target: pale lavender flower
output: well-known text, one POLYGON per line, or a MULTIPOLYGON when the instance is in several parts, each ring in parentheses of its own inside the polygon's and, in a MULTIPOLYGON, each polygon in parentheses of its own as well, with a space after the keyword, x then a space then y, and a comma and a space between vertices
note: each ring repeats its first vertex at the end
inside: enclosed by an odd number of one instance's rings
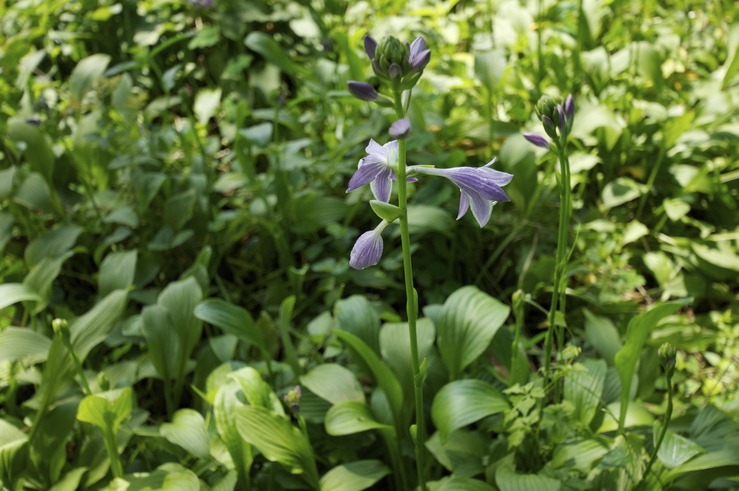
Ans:
POLYGON ((374 230, 364 232, 357 240, 351 251, 349 263, 352 268, 359 269, 364 269, 368 267, 376 265, 380 260, 382 255, 384 246, 381 234, 384 229, 389 223, 383 220, 374 230))
POLYGON ((350 80, 347 85, 350 93, 355 97, 361 100, 366 101, 374 101, 379 98, 379 94, 373 86, 369 83, 350 80))
POLYGON ((430 60, 431 49, 427 49, 425 41, 420 35, 410 44, 409 65, 412 72, 419 72, 424 70, 430 60))
POLYGON ((570 124, 574 118, 574 110, 575 110, 573 94, 569 94, 566 99, 564 106, 565 113, 567 118, 567 120, 570 124))
POLYGON ((394 138, 399 139, 403 139, 409 134, 411 127, 409 120, 405 118, 403 118, 396 121, 390 126, 389 131, 389 135, 394 138))
POLYGON ((364 185, 369 183, 372 191, 376 199, 383 202, 389 202, 392 186, 392 180, 396 178, 393 168, 398 163, 398 144, 397 140, 390 141, 383 146, 371 139, 365 150, 368 155, 359 161, 357 170, 351 178, 346 193, 350 192, 364 185))
POLYGON ((525 132, 523 135, 526 140, 533 144, 542 148, 549 149, 550 142, 543 136, 536 133, 525 132))
POLYGON ((496 161, 494 159, 486 165, 478 168, 468 167, 460 167, 448 169, 439 169, 414 166, 410 168, 417 174, 435 175, 444 177, 452 181, 459 188, 461 193, 459 211, 457 219, 461 218, 471 206, 472 212, 480 227, 484 227, 489 221, 494 204, 500 201, 511 201, 501 187, 511 182, 513 175, 491 169, 490 166, 496 161))

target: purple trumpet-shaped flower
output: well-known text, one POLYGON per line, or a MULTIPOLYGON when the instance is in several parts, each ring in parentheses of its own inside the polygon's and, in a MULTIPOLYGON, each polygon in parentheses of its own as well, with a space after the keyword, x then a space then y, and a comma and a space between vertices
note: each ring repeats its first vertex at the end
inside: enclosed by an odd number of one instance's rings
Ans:
POLYGON ((457 219, 461 218, 471 206, 472 212, 480 227, 484 227, 489 221, 494 204, 500 201, 511 201, 501 187, 512 181, 513 175, 491 169, 490 166, 496 161, 494 159, 486 165, 478 168, 468 167, 460 167, 448 169, 442 169, 419 167, 415 166, 411 168, 416 174, 422 174, 442 176, 450 180, 459 188, 461 193, 459 211, 457 219))
POLYGON ((550 144, 549 140, 542 136, 536 133, 525 132, 523 135, 526 140, 535 145, 542 148, 548 149, 550 144))
POLYGON ((419 36, 411 43, 410 47, 409 60, 410 70, 413 72, 422 72, 429 62, 431 51, 427 47, 423 37, 419 36))
POLYGON ((361 100, 371 102, 369 101, 374 101, 379 98, 379 94, 373 86, 369 83, 350 80, 347 85, 349 92, 355 97, 361 100))
POLYGON ((357 240, 351 251, 349 263, 352 268, 359 269, 364 269, 368 267, 376 265, 380 260, 382 255, 384 246, 381 234, 384 229, 389 223, 383 220, 374 230, 364 232, 357 240))
POLYGON ((410 132, 411 126, 409 120, 405 118, 403 118, 396 121, 390 126, 389 131, 390 136, 396 139, 402 139, 406 137, 410 132))
POLYGON ((398 158, 398 144, 396 140, 390 141, 384 145, 380 145, 372 139, 365 150, 368 155, 360 160, 358 164, 358 168, 350 180, 346 192, 350 192, 364 185, 369 183, 376 200, 388 203, 392 187, 392 180, 396 178, 392 167, 397 166, 398 158))

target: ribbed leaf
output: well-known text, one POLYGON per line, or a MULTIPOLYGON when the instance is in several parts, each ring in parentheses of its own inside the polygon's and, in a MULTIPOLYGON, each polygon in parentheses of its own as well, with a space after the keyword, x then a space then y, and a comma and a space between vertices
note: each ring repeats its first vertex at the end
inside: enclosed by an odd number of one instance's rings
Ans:
POLYGON ((363 460, 335 467, 321 478, 320 483, 320 491, 344 491, 346 490, 359 491, 369 488, 382 478, 390 473, 390 470, 381 462, 377 460, 363 460))
POLYGON ((342 366, 337 364, 322 364, 317 366, 300 378, 302 384, 318 396, 334 404, 344 401, 354 400, 355 401, 364 401, 365 399, 362 388, 353 372, 342 366))
POLYGON ((536 474, 520 474, 516 473, 513 465, 512 457, 507 457, 503 463, 498 468, 495 474, 495 481, 501 491, 559 491, 561 484, 559 480, 536 474))
MULTIPOLYGON (((409 327, 407 323, 389 323, 383 325, 380 331, 380 346, 382 358, 393 371, 405 393, 410 394, 414 390, 413 381, 413 360, 411 354, 409 327)), ((428 319, 419 319, 417 323, 417 339, 419 361, 427 358, 432 349, 435 339, 436 330, 432 322, 428 319)))
POLYGON ((203 459, 207 459, 210 453, 209 436, 204 419, 201 414, 194 410, 186 408, 175 412, 171 423, 163 423, 160 427, 160 434, 169 441, 183 448, 196 457, 203 459))
POLYGON ((462 370, 476 359, 486 350, 497 331, 507 318, 511 309, 475 287, 469 286, 460 289, 453 293, 444 304, 441 311, 437 329, 437 342, 442 360, 449 371, 451 380, 455 380, 461 376, 462 370))
POLYGON ((0 332, 0 362, 5 361, 12 361, 23 360, 30 364, 42 362, 46 360, 51 344, 50 339, 28 328, 8 327, 0 332))
POLYGON ((2 309, 19 302, 28 301, 40 301, 41 297, 34 291, 22 284, 16 283, 8 283, 0 285, 0 309, 2 309))
POLYGON ((380 354, 379 344, 380 318, 376 311, 365 297, 360 295, 354 295, 344 299, 340 300, 335 304, 334 311, 335 316, 342 330, 349 332, 360 338, 365 344, 377 354, 380 354))
POLYGON ((436 491, 494 491, 495 488, 483 481, 461 476, 454 476, 440 481, 440 485, 436 488, 436 491))
POLYGON ((432 418, 443 442, 452 431, 477 421, 485 417, 502 412, 510 406, 504 396, 489 383, 478 380, 467 379, 455 381, 446 385, 439 391, 434 399, 431 412, 432 418))
POLYGON ((72 345, 79 358, 82 362, 92 349, 104 340, 123 312, 127 301, 127 290, 116 290, 111 293, 101 300, 89 311, 74 321, 69 327, 72 345))
POLYGON ((247 400, 251 405, 265 408, 280 415, 285 415, 282 404, 274 393, 271 387, 262 378, 258 371, 251 367, 244 367, 229 374, 229 378, 235 380, 239 385, 247 400))
POLYGON ((202 488, 197 475, 192 471, 177 463, 170 462, 159 466, 156 470, 150 473, 144 473, 138 472, 131 475, 127 475, 123 478, 115 479, 109 487, 112 490, 146 490, 169 491, 200 491, 202 488))
POLYGON ((565 399, 573 403, 575 407, 575 412, 574 417, 578 419, 585 425, 589 425, 596 413, 596 410, 601 401, 606 373, 606 362, 603 360, 597 360, 587 359, 583 361, 583 366, 578 366, 565 377, 564 388, 565 399))
POLYGON ((104 430, 108 428, 112 430, 114 435, 117 433, 121 423, 130 415, 133 410, 133 391, 131 387, 113 390, 87 396, 80 401, 77 414, 77 419, 84 422, 90 423, 104 430))
POLYGON ((137 251, 126 251, 114 252, 107 255, 101 263, 98 283, 99 295, 104 296, 115 290, 127 290, 134 282, 137 259, 137 251))
POLYGON ((239 435, 236 425, 236 409, 245 406, 237 397, 239 390, 238 384, 234 381, 230 381, 218 388, 213 406, 214 419, 218 433, 226 446, 233 461, 241 484, 246 486, 253 459, 252 447, 239 435))
POLYGON ((344 401, 332 406, 326 414, 325 427, 328 434, 335 436, 354 434, 374 429, 380 429, 392 431, 392 427, 378 422, 366 403, 362 401, 344 401))
POLYGON ((259 450, 266 459, 284 465, 292 474, 300 474, 307 483, 314 488, 318 487, 318 474, 312 449, 305 435, 285 418, 261 407, 246 406, 236 410, 236 425, 239 432, 244 439, 259 450))
POLYGON ((110 61, 110 56, 103 54, 93 54, 80 61, 75 67, 69 79, 69 86, 71 94, 79 103, 95 81, 102 76, 110 61))
POLYGON ((246 342, 254 345, 264 350, 264 343, 262 338, 250 313, 245 309, 222 300, 218 299, 207 299, 197 305, 194 311, 194 315, 199 319, 215 326, 227 333, 233 335, 246 342))
MULTIPOLYGON (((705 449, 695 442, 676 433, 668 429, 658 451, 658 458, 668 469, 672 469, 683 464, 698 455, 705 453, 705 449)), ((656 421, 653 428, 654 442, 656 445, 656 440, 661 431, 662 425, 656 421)))

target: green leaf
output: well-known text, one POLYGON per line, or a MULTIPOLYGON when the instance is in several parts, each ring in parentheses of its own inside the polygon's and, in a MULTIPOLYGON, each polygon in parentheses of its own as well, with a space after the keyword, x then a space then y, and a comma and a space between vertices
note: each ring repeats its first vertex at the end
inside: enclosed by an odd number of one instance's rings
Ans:
POLYGON ((627 428, 641 426, 650 426, 654 423, 654 418, 643 406, 633 401, 628 404, 626 411, 621 411, 620 402, 614 402, 606 406, 603 421, 597 432, 604 433, 614 431, 619 429, 619 414, 626 413, 623 417, 623 428, 627 428))
POLYGON ((26 262, 30 268, 39 263, 45 258, 49 257, 52 258, 61 256, 68 252, 75 244, 83 229, 78 225, 59 227, 44 234, 31 242, 25 250, 24 255, 26 262))
POLYGON ((360 491, 368 488, 372 486, 378 481, 391 472, 381 461, 375 460, 361 460, 335 467, 324 475, 320 480, 320 491, 339 491, 352 490, 360 491))
POLYGON ((202 299, 201 289, 195 278, 190 277, 186 279, 171 283, 159 294, 158 304, 166 308, 169 313, 173 326, 181 343, 183 350, 182 356, 187 358, 200 341, 202 330, 202 323, 193 313, 196 306, 202 299))
POLYGON ((176 377, 178 370, 178 361, 183 350, 181 343, 173 326, 168 310, 160 305, 149 305, 142 310, 142 333, 145 339, 150 360, 158 375, 167 383, 176 377))
POLYGON ((83 97, 92 86, 94 82, 102 76, 106 69, 111 59, 109 55, 103 54, 94 54, 82 60, 77 64, 69 78, 69 89, 72 96, 78 103, 82 101, 83 97))
POLYGON ((251 446, 242 439, 238 432, 236 424, 236 410, 244 405, 238 398, 239 385, 234 381, 230 380, 219 388, 215 396, 213 407, 214 418, 217 431, 224 443, 234 463, 240 482, 245 486, 249 479, 249 473, 253 460, 253 454, 251 446))
POLYGON ((370 200, 370 205, 373 210, 378 217, 383 220, 389 223, 393 222, 400 217, 401 213, 400 208, 394 205, 380 201, 376 200, 370 200))
POLYGON ((100 266, 98 285, 99 295, 103 296, 107 295, 115 290, 127 290, 133 285, 135 275, 137 260, 137 250, 127 251, 114 252, 107 255, 100 266))
POLYGON ((296 232, 302 234, 315 232, 322 229, 331 224, 338 222, 345 217, 347 206, 345 202, 336 198, 323 196, 312 192, 298 196, 292 200, 295 212, 295 221, 292 228, 296 232))
MULTIPOLYGON (((45 179, 48 193, 49 185, 53 187, 52 178, 56 159, 53 152, 51 143, 48 137, 40 128, 30 124, 24 120, 19 118, 11 118, 8 122, 7 131, 7 135, 9 139, 14 141, 23 148, 25 157, 32 169, 45 179)), ((38 202, 47 201, 46 197, 38 202)), ((21 194, 19 189, 18 195, 21 194)))
POLYGON ((243 439, 258 449, 267 460, 285 465, 291 473, 300 475, 312 488, 317 488, 319 480, 315 460, 311 446, 304 434, 284 417, 276 414, 262 407, 249 406, 236 409, 236 426, 243 439))
POLYGON ((660 304, 647 311, 636 316, 628 323, 625 344, 615 355, 615 363, 621 383, 621 389, 619 427, 623 429, 625 421, 632 381, 640 354, 650 333, 663 318, 675 312, 681 305, 675 302, 660 304))
POLYGON ((150 490, 165 491, 200 491, 202 488, 197 475, 190 470, 177 463, 171 462, 158 466, 154 472, 148 473, 139 472, 120 478, 114 479, 107 489, 107 491, 128 491, 139 490, 146 491, 150 490))
POLYGON ((467 286, 456 291, 447 299, 442 308, 437 328, 437 343, 442 360, 449 371, 451 381, 461 377, 462 370, 480 356, 488 347, 495 334, 509 316, 510 308, 473 286, 467 286))
POLYGON ((581 365, 577 365, 566 375, 564 383, 564 392, 565 400, 572 402, 575 408, 574 417, 580 421, 583 425, 588 426, 595 416, 598 407, 601 401, 607 368, 605 360, 599 360, 585 359, 581 365))
POLYGON ((736 448, 727 448, 720 450, 706 453, 694 458, 679 466, 667 472, 664 476, 666 481, 670 481, 687 473, 710 469, 717 469, 723 467, 739 467, 739 455, 736 451, 736 448))
POLYGON ((622 345, 618 331, 609 318, 599 316, 594 314, 587 309, 583 309, 585 317, 585 337, 605 360, 612 366, 614 362, 615 354, 621 349, 622 345))
POLYGON ((506 67, 506 58, 503 50, 497 49, 474 54, 474 70, 477 77, 482 83, 484 87, 492 93, 495 92, 504 74, 506 67))
POLYGON ((218 327, 226 333, 233 335, 242 340, 257 347, 262 350, 265 350, 263 338, 257 328, 253 318, 249 312, 243 308, 219 299, 206 299, 195 307, 194 314, 198 319, 218 327))
POLYGON ((22 359, 25 363, 32 364, 43 362, 46 360, 51 344, 50 339, 28 328, 8 327, 0 332, 0 362, 7 361, 15 362, 22 359))
POLYGON ((92 349, 105 339, 123 312, 127 302, 127 290, 116 290, 105 297, 86 313, 77 319, 69 326, 72 345, 80 360, 84 360, 92 349))
POLYGON ((258 371, 251 367, 244 367, 229 374, 229 378, 235 380, 239 385, 247 400, 251 405, 265 408, 280 415, 285 415, 282 404, 275 394, 271 387, 264 381, 258 371))
MULTIPOLYGON (((6 245, 12 237, 13 226, 15 219, 12 215, 5 213, 0 213, 0 254, 3 252, 6 245)), ((0 182, 3 178, 0 174, 0 182)), ((0 200, 4 199, 1 195, 0 200)), ((0 189, 0 196, 2 191, 0 189)))
MULTIPOLYGON (((698 455, 705 453, 705 449, 695 442, 676 433, 668 429, 658 451, 658 459, 669 469, 673 469, 683 464, 698 455)), ((654 444, 657 445, 657 439, 663 427, 659 421, 655 421, 653 428, 653 436, 654 444)))
POLYGON ((365 399, 363 390, 354 373, 341 365, 326 363, 317 366, 300 378, 301 383, 312 392, 322 398, 334 404, 344 401, 364 401, 365 399))
POLYGON ((364 296, 358 295, 353 295, 345 299, 340 300, 335 304, 334 311, 335 316, 341 329, 350 333, 358 337, 376 354, 380 353, 379 343, 380 317, 370 303, 364 296))
POLYGON ((439 486, 435 488, 435 491, 495 491, 495 488, 483 481, 462 476, 456 476, 456 475, 438 481, 439 486))
POLYGON ((627 177, 619 177, 605 185, 602 194, 602 200, 603 206, 607 209, 611 209, 633 200, 639 197, 647 191, 645 185, 638 183, 632 179, 627 177))
POLYGON ((302 71, 297 65, 292 62, 290 56, 283 48, 278 45, 273 36, 261 31, 253 31, 244 39, 244 44, 250 49, 258 53, 268 61, 278 67, 285 73, 291 76, 302 71))
MULTIPOLYGON (((380 331, 380 344, 382 357, 395 374, 405 393, 410 394, 414 391, 413 378, 414 372, 409 328, 407 323, 388 323, 383 325, 380 331)), ((422 318, 417 321, 417 343, 419 360, 427 358, 432 350, 435 339, 435 329, 432 320, 422 318)))
POLYGON ((467 379, 454 381, 442 387, 436 395, 433 402, 431 412, 432 419, 440 434, 443 443, 451 432, 491 415, 499 413, 508 409, 509 405, 504 396, 490 384, 481 380, 467 379))
POLYGON ((169 441, 183 448, 193 455, 201 459, 207 459, 210 454, 210 449, 209 436, 205 421, 201 414, 194 410, 195 409, 180 409, 175 412, 171 423, 163 423, 160 427, 159 431, 162 436, 169 441))
POLYGON ((593 469, 593 465, 603 457, 609 451, 609 447, 603 442, 593 439, 589 439, 568 444, 557 446, 555 450, 550 464, 553 468, 565 469, 568 471, 579 471, 586 475, 593 469))
POLYGON ((41 299, 35 306, 33 313, 37 314, 46 308, 51 298, 53 282, 60 273, 62 265, 67 259, 73 255, 72 251, 57 257, 46 257, 37 264, 33 266, 28 274, 24 279, 24 285, 38 293, 41 299))
POLYGON ((0 482, 10 485, 13 482, 11 478, 14 476, 14 462, 17 456, 22 456, 21 452, 25 446, 28 440, 28 435, 24 432, 2 419, 0 419, 0 482))
POLYGON ((409 229, 411 234, 421 234, 429 232, 434 232, 447 234, 451 234, 454 227, 454 221, 447 211, 435 206, 425 205, 410 205, 408 208, 408 217, 409 229))
POLYGON ((28 301, 41 301, 41 297, 34 291, 22 284, 14 283, 8 283, 0 285, 0 310, 19 302, 28 301))
POLYGON ((501 491, 559 491, 561 484, 558 480, 545 476, 537 474, 520 474, 516 472, 513 462, 513 456, 511 455, 504 459, 495 472, 495 481, 501 491))
POLYGON ((199 123, 203 124, 207 124, 210 119, 216 112, 220 103, 222 91, 219 87, 214 89, 206 88, 207 89, 202 89, 197 93, 194 104, 194 112, 199 123))
POLYGON ((53 212, 55 208, 49 185, 40 174, 36 172, 32 172, 28 176, 21 184, 17 190, 13 199, 17 203, 32 210, 37 210, 49 213, 53 212))
POLYGON ((455 430, 448 435, 446 440, 442 442, 440 432, 436 432, 426 441, 426 447, 443 466, 457 476, 465 476, 470 477, 482 474, 485 469, 484 463, 489 457, 489 440, 478 431, 455 430))
POLYGON ((80 401, 77 413, 77 419, 84 422, 90 423, 103 430, 110 429, 114 435, 118 433, 119 428, 122 422, 132 413, 134 405, 134 399, 132 387, 125 388, 107 391, 87 396, 80 401))
POLYGON ((336 336, 350 347, 362 360, 371 371, 380 389, 384 392, 396 421, 399 421, 403 408, 403 392, 400 384, 388 366, 358 337, 348 332, 340 330, 333 331, 336 336))
POLYGON ((326 414, 325 423, 326 432, 330 435, 334 436, 338 436, 354 434, 370 430, 377 429, 395 432, 391 426, 378 422, 367 404, 363 401, 343 401, 332 406, 326 414))

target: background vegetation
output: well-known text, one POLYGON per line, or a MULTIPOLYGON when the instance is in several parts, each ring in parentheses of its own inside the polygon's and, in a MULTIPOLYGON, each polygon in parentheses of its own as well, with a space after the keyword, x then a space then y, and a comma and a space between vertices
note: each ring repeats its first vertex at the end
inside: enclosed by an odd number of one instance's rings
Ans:
POLYGON ((491 224, 481 230, 470 216, 455 222, 457 190, 434 180, 411 186, 410 220, 421 312, 420 349, 428 361, 425 410, 430 417, 427 473, 433 489, 696 489, 739 487, 739 311, 739 185, 739 10, 732 0, 423 2, 103 0, 99 1, 29 0, 0 5, 0 419, 0 479, 3 489, 412 489, 414 484, 408 351, 402 323, 405 304, 398 233, 391 228, 381 264, 358 272, 347 265, 354 239, 376 221, 362 192, 344 193, 369 138, 382 139, 393 117, 349 96, 347 80, 367 80, 372 71, 362 49, 362 36, 424 37, 433 54, 412 101, 409 162, 443 167, 484 164, 497 155, 497 168, 516 175, 506 190, 513 201, 496 205, 491 224), (522 131, 541 131, 534 108, 541 94, 561 97, 574 93, 577 108, 571 140, 574 217, 568 275, 566 346, 559 346, 554 385, 547 386, 539 373, 555 257, 558 205, 556 158, 524 141, 522 131))

